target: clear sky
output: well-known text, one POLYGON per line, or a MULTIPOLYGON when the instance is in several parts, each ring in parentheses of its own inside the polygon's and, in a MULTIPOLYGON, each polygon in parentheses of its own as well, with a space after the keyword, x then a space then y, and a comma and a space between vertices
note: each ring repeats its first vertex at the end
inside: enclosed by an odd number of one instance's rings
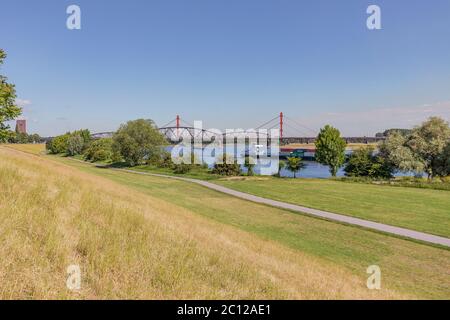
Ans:
POLYGON ((389 127, 410 127, 434 114, 450 119, 450 0, 370 0, 304 0, 109 0, 45 0, 39 1, 17 0, 2 0, 0 7, 0 47, 7 51, 8 57, 1 71, 17 86, 18 103, 24 106, 24 117, 28 120, 29 131, 46 136, 80 128, 88 128, 95 132, 114 130, 123 122, 138 118, 151 118, 161 125, 180 115, 187 121, 202 120, 207 128, 252 128, 272 118, 281 111, 314 130, 327 123, 335 125, 346 135, 372 135, 389 127), (66 7, 71 4, 80 5, 82 14, 82 30, 67 30, 66 25, 66 7), (371 4, 380 5, 382 12, 382 30, 368 30, 366 26, 367 8, 371 4))

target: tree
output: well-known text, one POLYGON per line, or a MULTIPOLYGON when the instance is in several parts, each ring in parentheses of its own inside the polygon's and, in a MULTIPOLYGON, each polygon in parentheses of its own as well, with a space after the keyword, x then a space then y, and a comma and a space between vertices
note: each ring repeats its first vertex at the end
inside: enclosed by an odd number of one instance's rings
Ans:
POLYGON ((430 180, 437 176, 444 176, 447 172, 445 168, 445 154, 447 146, 450 141, 450 128, 448 123, 439 117, 431 117, 421 125, 413 129, 410 135, 403 136, 399 133, 391 133, 385 141, 380 146, 380 153, 398 169, 403 172, 408 172, 412 171, 418 174, 425 172, 430 180))
POLYGON ((218 161, 215 163, 213 168, 210 173, 221 175, 228 176, 237 176, 241 174, 241 168, 239 164, 237 162, 232 156, 225 154, 223 154, 221 163, 218 161))
POLYGON ((66 134, 58 136, 54 138, 46 143, 46 147, 49 152, 53 154, 60 154, 67 153, 68 144, 68 140, 70 136, 70 133, 66 133, 66 134))
POLYGON ((414 154, 410 148, 406 145, 407 137, 403 135, 399 132, 392 132, 379 146, 379 154, 388 164, 396 169, 396 171, 405 172, 403 173, 413 172, 417 175, 421 174, 424 169, 424 163, 418 158, 414 154))
POLYGON ((185 174, 189 172, 192 168, 193 165, 191 164, 187 164, 182 163, 178 164, 173 164, 173 166, 172 168, 174 173, 177 174, 185 174))
POLYGON ((437 175, 444 177, 450 175, 450 142, 449 142, 438 159, 437 162, 437 175))
POLYGON ((330 174, 334 177, 336 176, 339 169, 344 164, 345 158, 345 152, 346 144, 345 140, 341 138, 339 130, 327 124, 325 127, 321 129, 315 143, 316 147, 316 151, 315 155, 316 161, 322 164, 329 166, 330 174))
POLYGON ((134 166, 143 163, 147 159, 154 157, 156 154, 159 155, 163 152, 162 146, 167 144, 167 142, 163 135, 157 130, 156 126, 152 120, 139 119, 134 121, 130 121, 120 126, 119 130, 113 135, 113 150, 120 154, 129 165, 134 166))
POLYGON ((399 128, 395 129, 388 129, 386 130, 382 133, 378 133, 377 132, 376 137, 387 137, 394 132, 400 133, 403 136, 407 136, 411 134, 412 130, 410 129, 402 129, 399 128))
POLYGON ((83 151, 84 146, 84 142, 83 137, 79 134, 71 134, 67 140, 67 149, 66 151, 67 155, 72 156, 78 155, 82 153, 83 151))
POLYGON ((28 135, 27 133, 17 133, 13 131, 9 131, 9 137, 7 141, 8 143, 15 144, 39 143, 42 141, 42 138, 37 134, 28 135))
POLYGON ((305 166, 301 158, 295 157, 289 157, 288 156, 287 161, 285 164, 287 170, 293 173, 294 177, 295 179, 296 177, 296 173, 300 170, 305 167, 305 166))
POLYGON ((82 138, 83 144, 83 151, 85 151, 89 146, 92 140, 91 134, 89 130, 87 129, 83 129, 72 132, 72 135, 78 135, 82 138))
POLYGON ((246 156, 245 159, 244 165, 247 169, 247 176, 252 176, 254 175, 254 171, 255 163, 254 159, 249 156, 246 156))
POLYGON ((424 165, 424 170, 427 174, 429 179, 433 179, 436 175, 440 175, 440 158, 448 144, 450 140, 450 130, 449 123, 438 117, 431 117, 420 126, 414 128, 406 143, 413 153, 424 165))
POLYGON ((286 167, 286 162, 280 159, 278 163, 278 172, 273 175, 273 176, 278 177, 282 176, 281 175, 281 171, 286 167))
MULTIPOLYGON (((22 109, 15 104, 16 95, 15 86, 7 82, 7 78, 0 74, 0 142, 6 142, 10 133, 9 131, 10 127, 4 122, 13 120, 22 114, 22 109)), ((2 65, 4 60, 6 57, 6 53, 0 48, 0 66, 2 65)))
POLYGON ((356 177, 384 178, 391 178, 393 173, 393 167, 383 158, 377 155, 374 155, 374 147, 366 147, 357 150, 351 155, 348 161, 345 166, 344 170, 347 176, 356 177))
POLYGON ((110 138, 103 138, 105 139, 100 139, 93 141, 85 151, 84 154, 85 160, 94 162, 103 161, 107 161, 112 160, 113 153, 112 148, 113 140, 110 138))

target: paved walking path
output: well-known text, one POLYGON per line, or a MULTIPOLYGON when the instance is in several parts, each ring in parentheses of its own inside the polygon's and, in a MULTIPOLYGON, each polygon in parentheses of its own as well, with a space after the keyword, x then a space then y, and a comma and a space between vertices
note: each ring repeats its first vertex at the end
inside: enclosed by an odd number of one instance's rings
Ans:
POLYGON ((246 200, 275 207, 289 210, 331 220, 375 230, 421 241, 450 247, 450 239, 443 237, 394 226, 384 224, 348 216, 329 212, 310 208, 274 200, 261 197, 238 191, 206 181, 195 179, 159 174, 150 173, 124 169, 113 169, 131 173, 158 177, 169 178, 194 183, 214 190, 223 193, 246 200))

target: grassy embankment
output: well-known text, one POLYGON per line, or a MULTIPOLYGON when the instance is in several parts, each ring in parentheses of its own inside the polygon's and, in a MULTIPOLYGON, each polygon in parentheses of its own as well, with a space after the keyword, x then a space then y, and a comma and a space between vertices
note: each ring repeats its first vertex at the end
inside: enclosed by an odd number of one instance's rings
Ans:
MULTIPOLYGON (((249 269, 261 260, 273 263, 280 267, 287 263, 290 271, 282 270, 278 274, 259 265, 252 270, 259 276, 268 275, 271 285, 277 288, 273 296, 317 298, 342 297, 364 297, 368 293, 364 287, 367 276, 365 270, 371 264, 379 264, 383 273, 383 290, 378 293, 379 297, 393 297, 397 294, 412 297, 449 298, 450 286, 449 275, 450 251, 408 241, 352 227, 346 226, 251 203, 214 192, 192 184, 147 176, 143 176, 97 168, 65 158, 50 157, 86 172, 102 176, 128 187, 125 194, 132 193, 131 188, 139 191, 141 201, 152 199, 147 210, 152 207, 151 203, 163 201, 171 210, 165 212, 166 223, 170 224, 178 220, 181 213, 185 215, 186 228, 192 228, 199 223, 210 231, 211 239, 203 237, 198 245, 206 246, 215 252, 221 252, 221 246, 242 244, 246 238, 254 245, 253 250, 246 251, 246 259, 242 260, 242 265, 249 269), (295 263, 284 259, 292 254, 295 257, 303 257, 303 261, 295 263), (334 278, 339 284, 329 286, 330 278, 334 278), (324 286, 312 290, 307 288, 313 288, 324 280, 324 286), (350 287, 339 287, 343 283, 349 283, 350 287), (312 272, 319 278, 306 275, 312 272), (313 267, 309 264, 313 261, 318 264, 313 267), (290 284, 282 283, 280 277, 290 284), (302 270, 303 274, 294 275, 302 270), (391 289, 387 294, 385 289, 391 289)), ((228 267, 243 257, 233 258, 235 252, 231 249, 230 263, 221 261, 228 267)), ((182 240, 188 235, 197 239, 195 230, 183 231, 182 240)), ((244 297, 235 293, 234 297, 244 297)), ((111 243, 105 249, 115 244, 111 243)), ((248 281, 242 287, 248 286, 248 281)), ((96 251, 102 252, 103 248, 96 251)))
POLYGON ((0 278, 0 299, 109 298, 360 298, 405 298, 405 294, 387 289, 376 292, 367 290, 357 276, 339 266, 270 241, 266 241, 254 235, 200 216, 190 210, 148 194, 144 194, 110 181, 49 160, 0 147, 0 239, 1 243, 0 278), (66 287, 66 267, 73 264, 80 264, 82 272, 82 287, 80 292, 71 292, 66 287))

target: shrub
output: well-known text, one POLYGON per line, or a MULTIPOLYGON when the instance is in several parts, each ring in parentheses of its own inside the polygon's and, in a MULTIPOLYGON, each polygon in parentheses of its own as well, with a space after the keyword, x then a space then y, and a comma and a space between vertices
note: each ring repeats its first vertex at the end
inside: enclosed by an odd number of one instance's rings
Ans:
POLYGON ((112 146, 113 142, 111 138, 103 138, 105 139, 101 139, 93 141, 86 150, 84 154, 85 160, 91 161, 94 162, 103 161, 107 161, 112 160, 113 154, 112 150, 112 146))
POLYGON ((350 157, 346 164, 344 169, 346 176, 353 177, 383 178, 392 178, 394 169, 385 159, 380 156, 374 156, 374 148, 370 147, 366 147, 355 151, 350 157))
POLYGON ((67 152, 68 142, 70 136, 69 132, 65 134, 60 136, 58 136, 49 141, 46 145, 48 151, 53 154, 60 154, 65 153, 67 152))
POLYGON ((83 151, 84 145, 84 141, 81 135, 77 134, 73 134, 68 137, 67 142, 67 146, 66 151, 67 155, 72 156, 81 154, 83 151))
POLYGON ((88 146, 91 140, 91 136, 89 130, 79 130, 71 133, 69 132, 63 135, 58 136, 54 138, 46 143, 46 148, 50 153, 55 154, 66 154, 70 156, 82 154, 88 146))
POLYGON ((236 176, 241 174, 241 168, 239 164, 235 161, 231 163, 226 163, 226 159, 228 158, 229 160, 229 156, 225 155, 224 154, 222 163, 215 163, 211 173, 226 176, 236 176))
POLYGON ((305 168, 305 164, 303 163, 301 158, 293 157, 288 157, 285 166, 287 170, 293 173, 294 178, 296 178, 296 173, 302 169, 305 168))
POLYGON ((248 156, 246 156, 244 165, 247 169, 247 176, 253 176, 254 174, 255 160, 252 158, 248 156))
POLYGON ((192 166, 188 164, 183 164, 184 163, 180 164, 174 164, 172 168, 173 168, 173 172, 176 174, 185 174, 189 172, 191 170, 192 166))
POLYGON ((171 154, 168 152, 163 152, 160 158, 160 162, 156 165, 161 168, 169 168, 173 166, 174 165, 172 160, 171 158, 171 154))
POLYGON ((8 139, 8 143, 15 144, 39 143, 42 142, 42 138, 37 134, 28 135, 27 133, 19 133, 11 131, 8 133, 10 133, 8 139))
POLYGON ((153 121, 149 120, 139 119, 140 120, 130 121, 120 127, 113 137, 113 150, 122 156, 124 160, 128 162, 130 166, 134 166, 143 163, 147 160, 159 155, 163 152, 161 147, 167 143, 166 139, 164 137, 157 129, 153 121))

